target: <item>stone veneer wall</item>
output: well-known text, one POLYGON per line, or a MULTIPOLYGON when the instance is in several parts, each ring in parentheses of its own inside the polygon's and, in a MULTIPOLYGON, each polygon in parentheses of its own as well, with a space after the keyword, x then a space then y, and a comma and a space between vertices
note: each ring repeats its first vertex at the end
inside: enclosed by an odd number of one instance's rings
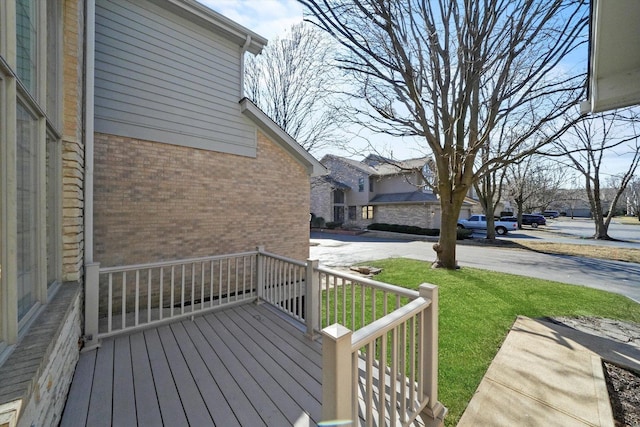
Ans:
POLYGON ((59 423, 79 356, 79 338, 81 334, 81 311, 83 307, 80 286, 76 283, 64 283, 53 300, 47 306, 44 313, 40 315, 21 344, 3 367, 9 370, 14 363, 19 367, 25 382, 21 413, 17 427, 44 426, 54 426, 59 423), (35 360, 34 355, 38 356, 35 360))
POLYGON ((310 201, 310 213, 314 214, 318 217, 323 217, 326 222, 333 221, 332 189, 330 184, 325 181, 321 178, 312 179, 310 201))
POLYGON ((309 178, 305 169, 286 152, 262 133, 258 132, 257 158, 253 158, 103 134, 95 134, 95 259, 103 266, 124 265, 241 252, 255 249, 259 245, 264 245, 267 251, 302 260, 308 258, 309 238, 309 178))
POLYGON ((438 205, 412 204, 396 204, 394 205, 379 205, 375 207, 374 222, 379 223, 397 224, 415 226, 426 228, 440 228, 440 208, 438 205))
POLYGON ((83 2, 75 0, 65 0, 64 5, 63 42, 63 135, 62 146, 63 188, 63 224, 63 281, 76 281, 81 280, 83 264, 84 238, 84 224, 83 220, 84 198, 84 150, 82 122, 83 106, 82 82, 83 78, 83 37, 84 19, 83 2))

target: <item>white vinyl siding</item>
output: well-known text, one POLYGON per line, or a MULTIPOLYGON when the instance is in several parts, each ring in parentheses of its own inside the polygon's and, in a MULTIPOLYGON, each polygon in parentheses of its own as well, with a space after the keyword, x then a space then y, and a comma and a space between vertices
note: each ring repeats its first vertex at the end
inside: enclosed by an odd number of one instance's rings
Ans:
POLYGON ((97 132, 255 157, 256 147, 256 127, 241 115, 239 103, 240 89, 241 47, 206 29, 147 1, 109 0, 98 0, 96 8, 95 91, 95 128, 97 132))

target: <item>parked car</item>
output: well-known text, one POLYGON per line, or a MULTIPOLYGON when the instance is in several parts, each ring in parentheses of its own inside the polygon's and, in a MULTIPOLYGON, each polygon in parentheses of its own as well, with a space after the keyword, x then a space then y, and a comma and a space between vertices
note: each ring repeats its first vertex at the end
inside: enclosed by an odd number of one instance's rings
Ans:
MULTIPOLYGON (((536 214, 522 214, 522 225, 529 225, 534 228, 536 228, 540 225, 546 225, 546 220, 544 216, 536 214)), ((515 217, 502 217, 501 220, 506 221, 513 221, 518 219, 515 217)))
MULTIPOLYGON (((473 215, 467 219, 459 219, 457 225, 458 229, 482 229, 486 230, 487 226, 486 215, 473 215)), ((516 219, 508 221, 494 221, 495 232, 499 235, 504 235, 508 233, 508 231, 513 231, 517 230, 517 221, 516 219)))
POLYGON ((557 211, 553 210, 547 210, 542 213, 542 215, 545 217, 554 219, 559 217, 560 215, 561 214, 557 211))

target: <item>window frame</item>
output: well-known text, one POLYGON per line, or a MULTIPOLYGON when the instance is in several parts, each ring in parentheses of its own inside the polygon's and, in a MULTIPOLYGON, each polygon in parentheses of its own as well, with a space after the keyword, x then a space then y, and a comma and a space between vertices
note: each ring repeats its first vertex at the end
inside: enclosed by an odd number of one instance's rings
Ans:
POLYGON ((362 219, 374 219, 374 206, 372 205, 363 205, 361 208, 361 213, 362 219))
POLYGON ((63 115, 61 103, 62 73, 62 30, 63 26, 62 5, 60 0, 56 0, 51 14, 47 13, 49 1, 35 1, 36 43, 34 93, 25 86, 17 74, 17 56, 16 9, 0 1, 0 217, 0 265, 2 269, 0 276, 0 365, 9 353, 11 348, 28 329, 42 309, 58 288, 62 278, 63 247, 62 242, 62 156, 60 127, 63 115), (17 176, 18 144, 17 113, 18 103, 34 118, 34 166, 35 210, 34 248, 30 250, 35 260, 31 305, 19 319, 18 313, 18 300, 17 207, 18 201, 17 176), (55 146, 49 163, 47 157, 50 144, 55 146), (53 92, 55 101, 47 93, 48 85, 53 92), (49 105, 55 105, 55 111, 46 111, 49 105), (57 40, 47 45, 47 40, 53 37, 57 40), (48 239, 52 239, 50 251, 47 246, 48 239), (48 265, 54 268, 49 275, 48 265), (52 55, 47 48, 56 50, 52 55), (47 259, 51 253, 54 259, 47 259), (56 69, 50 72, 50 66, 56 69))

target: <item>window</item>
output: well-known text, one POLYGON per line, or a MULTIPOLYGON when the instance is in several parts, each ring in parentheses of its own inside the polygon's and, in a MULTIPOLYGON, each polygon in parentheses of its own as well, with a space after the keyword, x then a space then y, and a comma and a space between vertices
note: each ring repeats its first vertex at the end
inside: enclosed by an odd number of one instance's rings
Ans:
POLYGON ((340 190, 334 190, 333 193, 333 203, 336 204, 344 204, 344 192, 340 190))
POLYGON ((37 93, 38 87, 37 83, 38 65, 37 59, 38 49, 38 35, 37 28, 38 18, 36 4, 36 0, 16 0, 16 31, 17 75, 27 90, 37 99, 37 93))
POLYGON ((360 192, 364 192, 364 179, 362 176, 358 181, 358 191, 360 192))
POLYGON ((369 192, 374 192, 374 180, 371 176, 369 179, 369 192))
POLYGON ((17 288, 18 320, 23 318, 35 302, 35 292, 34 287, 37 276, 37 233, 38 229, 37 212, 38 195, 37 174, 37 142, 37 120, 22 104, 17 103, 17 114, 16 138, 17 146, 17 165, 16 169, 17 175, 17 229, 16 233, 17 255, 17 288))
POLYGON ((357 211, 356 210, 356 206, 349 206, 348 209, 348 216, 349 220, 356 220, 357 211))
POLYGON ((366 206, 362 206, 362 219, 373 219, 374 213, 374 207, 370 205, 366 206))
POLYGON ((0 360, 3 360, 3 350, 14 344, 27 329, 39 305, 47 302, 49 291, 53 292, 61 277, 62 267, 61 197, 62 193, 61 152, 58 120, 63 116, 59 94, 61 74, 61 39, 62 21, 60 1, 14 0, 15 9, 0 2, 0 194, 0 264, 3 268, 0 277, 0 360), (11 68, 12 61, 7 60, 7 52, 15 52, 15 68, 11 68), (9 34, 9 27, 16 34, 9 34), (15 26, 5 24, 14 21, 15 26))

